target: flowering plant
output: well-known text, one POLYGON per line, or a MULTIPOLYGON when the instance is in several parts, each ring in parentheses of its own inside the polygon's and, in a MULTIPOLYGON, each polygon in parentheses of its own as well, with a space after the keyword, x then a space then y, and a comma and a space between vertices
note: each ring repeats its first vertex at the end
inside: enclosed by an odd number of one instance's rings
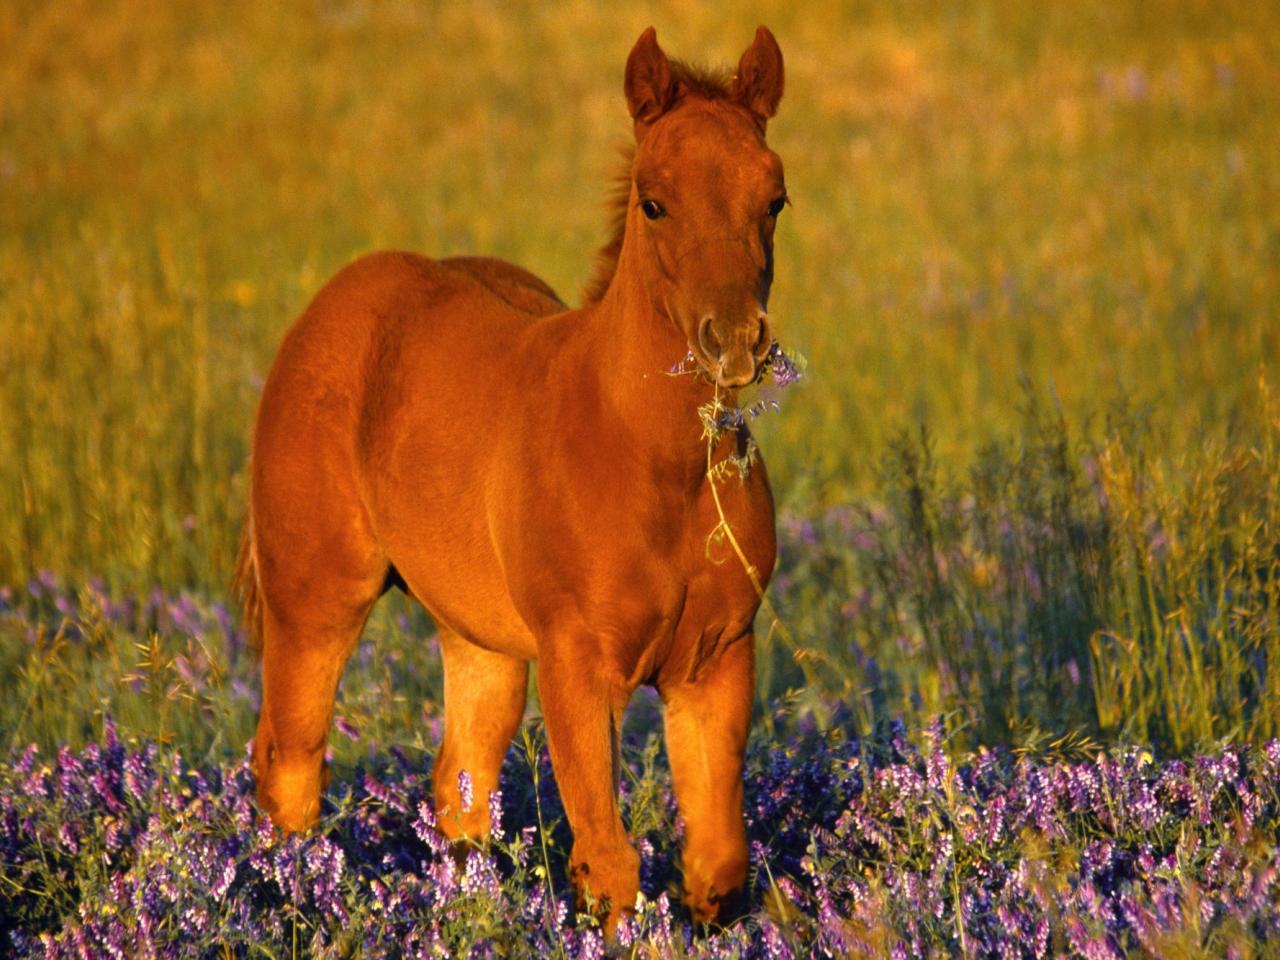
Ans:
MULTIPOLYGON (((746 789, 753 913, 728 930, 696 931, 674 898, 680 825, 668 777, 650 750, 628 743, 622 804, 640 830, 644 897, 618 934, 619 945, 659 955, 770 957, 873 955, 915 957, 954 953, 1023 957, 1247 952, 1280 934, 1280 796, 1280 740, 1252 749, 1231 746, 1190 761, 1159 762, 1135 748, 1102 752, 1090 759, 1045 761, 988 751, 951 758, 939 723, 924 731, 918 747, 899 724, 870 740, 808 732, 802 719, 777 715, 788 731, 779 747, 758 742, 749 753, 746 789)), ((125 745, 109 717, 98 741, 48 757, 32 746, 13 753, 0 771, 0 933, 13 956, 172 956, 299 951, 317 956, 603 956, 604 941, 592 920, 574 914, 562 873, 567 845, 545 748, 530 751, 544 789, 530 796, 516 751, 489 805, 496 838, 458 863, 436 827, 427 774, 396 751, 341 784, 318 831, 282 839, 254 807, 247 758, 200 766, 150 742, 125 745)))

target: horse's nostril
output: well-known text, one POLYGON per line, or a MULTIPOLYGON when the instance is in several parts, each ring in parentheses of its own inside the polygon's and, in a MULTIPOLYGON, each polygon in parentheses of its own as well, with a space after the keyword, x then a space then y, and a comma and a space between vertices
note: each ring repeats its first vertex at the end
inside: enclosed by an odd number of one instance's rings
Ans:
POLYGON ((698 341, 705 354, 710 357, 717 357, 719 353, 719 343, 712 329, 714 315, 706 315, 700 323, 698 330, 698 341))
POLYGON ((772 339, 769 318, 767 314, 761 313, 758 318, 758 335, 753 347, 753 352, 758 355, 770 348, 772 339))

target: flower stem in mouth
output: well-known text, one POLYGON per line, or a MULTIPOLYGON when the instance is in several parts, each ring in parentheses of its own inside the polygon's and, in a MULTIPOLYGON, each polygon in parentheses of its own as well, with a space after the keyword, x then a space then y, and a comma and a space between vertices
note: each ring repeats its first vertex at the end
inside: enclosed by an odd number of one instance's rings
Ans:
MULTIPOLYGON (((804 363, 802 356, 798 361, 783 351, 778 341, 773 340, 761 366, 759 379, 763 379, 767 372, 778 387, 786 387, 802 378, 804 363)), ((671 376, 699 373, 699 363, 691 348, 684 356, 670 366, 665 372, 671 376)))
POLYGON ((669 376, 678 376, 691 373, 696 373, 698 368, 697 361, 691 348, 687 354, 671 366, 666 372, 669 376))

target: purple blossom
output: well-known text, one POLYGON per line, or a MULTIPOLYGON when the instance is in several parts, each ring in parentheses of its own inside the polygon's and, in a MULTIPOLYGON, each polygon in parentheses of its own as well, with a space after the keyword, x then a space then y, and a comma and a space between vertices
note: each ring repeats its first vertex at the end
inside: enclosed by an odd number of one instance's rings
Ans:
POLYGON ((766 360, 771 374, 775 383, 780 387, 787 387, 801 378, 801 372, 796 364, 781 348, 779 344, 775 339, 771 344, 766 360))
POLYGON ((346 737, 357 742, 360 738, 360 729, 343 715, 336 715, 334 721, 335 728, 346 737))
POLYGON ((674 363, 666 372, 672 376, 696 372, 697 368, 697 363, 696 356, 691 348, 684 357, 674 363))
POLYGON ((502 791, 498 789, 489 792, 488 805, 490 832, 495 836, 502 836, 502 823, 503 801, 502 791))
POLYGON ((473 805, 473 788, 472 779, 468 771, 464 770, 459 770, 458 779, 458 790, 463 813, 469 812, 473 805))

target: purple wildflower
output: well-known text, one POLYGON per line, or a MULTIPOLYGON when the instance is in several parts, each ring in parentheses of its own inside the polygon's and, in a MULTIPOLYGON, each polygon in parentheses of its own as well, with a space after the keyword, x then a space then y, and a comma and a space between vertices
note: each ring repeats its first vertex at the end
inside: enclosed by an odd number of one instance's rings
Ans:
POLYGON ((359 728, 344 716, 336 715, 334 721, 335 728, 346 737, 353 741, 358 741, 361 736, 359 728))
POLYGON ((697 360, 691 348, 685 355, 668 369, 667 374, 675 376, 695 372, 697 369, 697 360))
POLYGON ((794 361, 782 350, 778 341, 774 340, 771 344, 766 360, 774 382, 780 387, 787 387, 801 378, 801 371, 794 361))
POLYGON ((472 779, 468 771, 464 770, 459 770, 458 779, 458 790, 463 813, 468 813, 471 809, 474 801, 472 779))
POLYGON ((502 832, 503 797, 501 789, 489 791, 488 803, 489 821, 491 834, 495 836, 501 836, 502 832))

